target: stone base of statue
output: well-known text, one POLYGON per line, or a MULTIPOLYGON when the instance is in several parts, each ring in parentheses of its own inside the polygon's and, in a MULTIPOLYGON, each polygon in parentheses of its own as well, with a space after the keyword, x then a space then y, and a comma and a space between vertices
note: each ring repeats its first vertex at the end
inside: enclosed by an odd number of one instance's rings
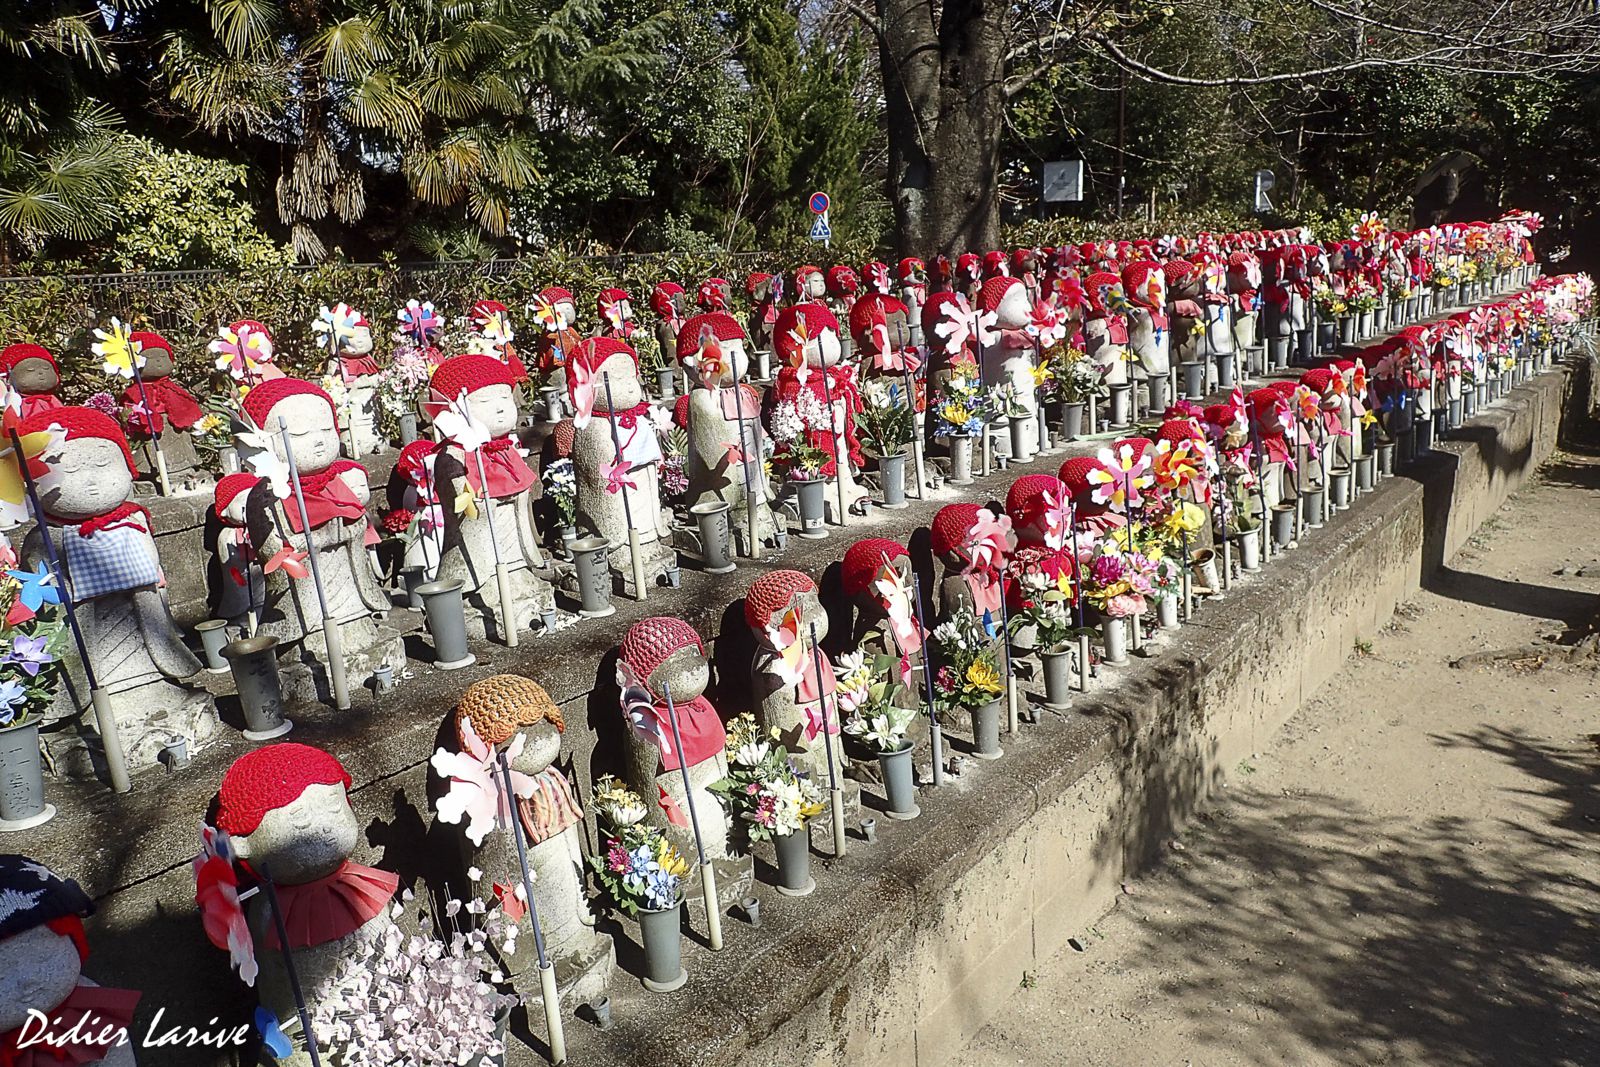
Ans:
MULTIPOLYGON (((169 746, 181 746, 186 757, 204 748, 216 729, 217 717, 214 700, 204 688, 184 683, 200 674, 201 665, 181 642, 159 590, 145 587, 92 598, 76 606, 76 614, 95 667, 96 681, 109 699, 128 766, 134 771, 158 765, 169 746)), ((76 655, 69 658, 70 683, 59 691, 48 719, 64 723, 61 730, 47 728, 40 738, 47 757, 58 774, 79 779, 104 775, 103 745, 95 730, 90 691, 76 655)))
MULTIPOLYGON (((377 387, 363 384, 353 384, 348 387, 346 407, 341 417, 344 427, 345 446, 355 452, 350 458, 359 460, 383 450, 388 443, 380 433, 377 422, 377 387)), ((363 375, 363 381, 372 380, 363 375)))
MULTIPOLYGON (((339 623, 347 688, 352 692, 365 685, 377 668, 386 664, 401 671, 406 660, 404 642, 398 631, 370 616, 365 616, 339 623)), ((334 697, 331 679, 328 671, 324 638, 319 629, 286 646, 280 642, 280 681, 285 702, 331 702, 334 697)), ((269 633, 268 627, 263 626, 260 633, 269 633)))
MULTIPOLYGON (((640 545, 644 563, 644 577, 647 585, 653 587, 665 584, 668 571, 679 565, 676 547, 657 539, 640 545)), ((624 596, 633 599, 638 599, 638 592, 635 588, 631 550, 625 538, 623 542, 610 550, 609 559, 615 582, 615 589, 624 596)))
MULTIPOLYGON (((170 486, 175 491, 181 488, 195 486, 212 480, 212 476, 202 468, 192 434, 178 429, 167 422, 158 435, 158 439, 170 486)), ((154 447, 148 439, 134 434, 128 441, 141 477, 154 484, 160 484, 154 447)))

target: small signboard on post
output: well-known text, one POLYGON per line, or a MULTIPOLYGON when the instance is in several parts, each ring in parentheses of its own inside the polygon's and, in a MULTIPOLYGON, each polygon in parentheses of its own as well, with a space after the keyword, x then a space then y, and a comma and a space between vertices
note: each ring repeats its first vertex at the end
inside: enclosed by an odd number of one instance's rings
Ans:
POLYGON ((1081 159, 1068 161, 1052 161, 1044 163, 1042 179, 1042 199, 1048 203, 1083 201, 1083 186, 1084 164, 1081 159))
POLYGON ((808 236, 811 241, 823 241, 825 248, 829 247, 831 239, 831 227, 829 223, 828 213, 831 206, 831 200, 825 192, 818 191, 811 194, 808 200, 808 207, 815 217, 808 236))
POLYGON ((1269 191, 1275 187, 1275 174, 1269 169, 1260 169, 1255 174, 1254 208, 1255 212, 1269 212, 1275 210, 1268 196, 1269 191))

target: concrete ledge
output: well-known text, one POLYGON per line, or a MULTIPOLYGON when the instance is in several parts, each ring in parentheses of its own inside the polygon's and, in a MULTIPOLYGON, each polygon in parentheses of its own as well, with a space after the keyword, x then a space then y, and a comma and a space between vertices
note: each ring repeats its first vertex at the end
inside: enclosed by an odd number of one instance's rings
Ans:
MULTIPOLYGON (((616 1028, 607 1033, 569 1024, 573 1063, 634 1064, 940 1063, 954 1056, 1029 970, 1105 910, 1125 874, 1140 867, 1226 776, 1343 662, 1358 637, 1372 637, 1392 612, 1554 449, 1566 406, 1587 414, 1594 398, 1587 362, 1538 377, 1483 413, 1434 455, 1383 485, 1257 577, 1206 608, 1151 658, 1104 672, 1107 684, 1006 741, 1007 755, 921 797, 923 817, 907 824, 880 819, 876 848, 855 840, 847 858, 815 857, 818 891, 798 901, 762 891, 762 930, 728 919, 724 953, 686 946, 690 982, 671 996, 647 996, 625 972, 639 957, 632 925, 613 925, 620 967, 611 991, 616 1028)), ((424 670, 382 708, 368 698, 344 716, 325 708, 301 712, 293 739, 337 747, 356 779, 355 806, 370 822, 360 860, 397 871, 419 891, 440 885, 448 868, 431 823, 426 765, 445 711, 467 680, 506 669, 539 678, 592 739, 572 753, 574 777, 590 782, 621 727, 609 686, 610 650, 635 617, 674 614, 721 638, 717 659, 742 665, 737 599, 759 571, 778 564, 820 575, 857 536, 907 537, 955 492, 824 541, 791 543, 781 563, 750 565, 720 579, 685 571, 684 587, 639 605, 620 601, 616 618, 516 650, 497 649, 467 678, 424 670)), ((129 797, 88 790, 56 798, 63 816, 9 844, 77 875, 100 900, 90 976, 148 990, 140 1024, 163 1003, 191 1017, 241 1013, 248 996, 200 933, 189 866, 199 820, 223 767, 246 745, 231 741, 206 754, 185 777, 142 782, 129 797)), ((718 678, 719 707, 741 709, 742 677, 718 678)), ((1016 472, 971 486, 960 499, 1000 496, 1016 472)), ((203 1055, 171 1054, 163 1063, 210 1063, 203 1055)), ((928 580, 924 534, 911 544, 928 580)), ((758 880, 772 855, 758 851, 758 880)), ((511 1062, 536 1062, 521 1047, 511 1062)))

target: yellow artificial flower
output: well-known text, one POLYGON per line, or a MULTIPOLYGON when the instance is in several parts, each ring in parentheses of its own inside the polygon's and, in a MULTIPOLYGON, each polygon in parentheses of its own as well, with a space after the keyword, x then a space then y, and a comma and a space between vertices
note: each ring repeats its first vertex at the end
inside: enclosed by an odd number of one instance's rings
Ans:
POLYGON ((689 869, 688 864, 667 839, 662 838, 658 844, 656 860, 661 869, 668 874, 679 877, 686 875, 689 869))
POLYGON ((979 693, 998 694, 1004 691, 999 672, 994 665, 980 659, 973 662, 967 670, 963 691, 967 693, 979 693))
POLYGON ((964 405, 958 402, 953 401, 946 404, 942 411, 942 417, 951 424, 957 426, 962 426, 971 420, 972 415, 964 405))
POLYGON ((1032 379, 1035 387, 1040 387, 1053 378, 1053 373, 1049 363, 1041 363, 1031 367, 1032 379))
POLYGON ((1367 410, 1361 416, 1361 426, 1368 427, 1375 425, 1378 420, 1374 412, 1367 410))
POLYGON ((476 499, 465 477, 455 479, 456 495, 454 509, 457 514, 474 520, 480 517, 476 499))

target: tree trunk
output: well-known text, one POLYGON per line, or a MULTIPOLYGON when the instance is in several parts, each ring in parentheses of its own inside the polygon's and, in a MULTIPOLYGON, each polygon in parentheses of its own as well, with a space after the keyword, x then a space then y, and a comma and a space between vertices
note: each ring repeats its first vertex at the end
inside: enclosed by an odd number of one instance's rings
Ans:
POLYGON ((1003 5, 995 0, 947 0, 937 26, 929 0, 876 0, 881 23, 880 60, 885 89, 889 148, 888 191, 895 213, 899 254, 923 256, 988 250, 997 246, 999 221, 998 168, 1004 117, 1003 5))

